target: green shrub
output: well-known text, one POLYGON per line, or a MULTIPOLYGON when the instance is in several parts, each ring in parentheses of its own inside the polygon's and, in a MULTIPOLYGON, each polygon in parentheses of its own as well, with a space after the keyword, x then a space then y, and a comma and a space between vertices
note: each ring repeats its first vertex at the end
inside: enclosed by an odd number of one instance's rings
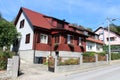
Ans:
POLYGON ((96 53, 94 52, 85 52, 85 53, 81 55, 89 57, 90 55, 92 57, 93 55, 94 57, 96 53))
POLYGON ((7 59, 12 57, 13 55, 13 53, 9 52, 2 52, 1 50, 0 55, 0 69, 6 69, 7 67, 7 59))
POLYGON ((78 59, 70 58, 70 59, 63 61, 65 62, 60 62, 59 65, 75 65, 79 64, 79 60, 78 59))
POLYGON ((98 52, 100 53, 96 53, 101 56, 105 56, 106 54, 106 52, 98 52))
POLYGON ((111 60, 115 60, 120 59, 120 53, 111 53, 111 60))

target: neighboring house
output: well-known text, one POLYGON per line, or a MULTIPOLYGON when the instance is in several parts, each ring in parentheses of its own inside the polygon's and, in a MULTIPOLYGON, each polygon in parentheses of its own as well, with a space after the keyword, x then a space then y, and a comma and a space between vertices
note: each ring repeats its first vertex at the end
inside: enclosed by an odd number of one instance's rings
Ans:
POLYGON ((85 35, 85 32, 87 32, 82 30, 78 27, 75 27, 69 23, 64 20, 62 20, 52 17, 41 14, 25 8, 21 8, 17 16, 15 21, 15 25, 17 29, 17 31, 21 33, 22 36, 20 42, 19 47, 20 57, 25 60, 32 63, 35 62, 39 63, 43 63, 46 59, 48 56, 53 55, 57 55, 72 54, 70 53, 74 54, 77 53, 81 54, 81 53, 86 51, 86 38, 89 36, 85 35))
POLYGON ((99 39, 99 35, 95 34, 95 33, 88 30, 87 29, 87 33, 89 37, 86 39, 86 51, 88 52, 92 51, 93 52, 103 52, 103 45, 104 43, 100 40, 99 39))
MULTIPOLYGON (((94 32, 99 35, 99 39, 102 40, 107 46, 109 44, 108 39, 109 41, 108 34, 108 29, 101 27, 100 27, 94 32)), ((120 45, 120 34, 116 33, 117 32, 110 31, 110 44, 113 45, 120 45)))
MULTIPOLYGON (((108 30, 107 28, 100 27, 94 32, 99 35, 99 39, 102 41, 107 45, 109 44, 108 30)), ((120 46, 120 34, 117 33, 113 31, 110 31, 110 45, 115 45, 120 46)))

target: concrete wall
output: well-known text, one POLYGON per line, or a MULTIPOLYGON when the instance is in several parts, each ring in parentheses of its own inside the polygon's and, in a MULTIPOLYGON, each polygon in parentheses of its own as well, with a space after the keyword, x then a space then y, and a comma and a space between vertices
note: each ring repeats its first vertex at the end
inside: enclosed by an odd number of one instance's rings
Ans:
POLYGON ((33 63, 34 51, 35 50, 21 50, 23 51, 19 51, 20 59, 25 62, 28 63, 33 63))
POLYGON ((25 13, 21 13, 20 18, 19 18, 17 23, 16 26, 17 31, 21 33, 22 37, 20 42, 20 46, 19 50, 27 50, 32 49, 33 41, 33 26, 31 25, 30 24, 26 18, 27 17, 23 14, 25 13), (29 34, 30 32, 30 43, 25 44, 27 43, 25 43, 26 39, 26 34, 29 34), (22 20, 25 19, 24 26, 23 28, 20 28, 20 21, 22 20))
POLYGON ((20 70, 19 65, 20 67, 19 62, 19 56, 13 56, 12 58, 8 58, 7 69, 7 74, 8 76, 13 78, 17 78, 19 74, 19 68, 20 70))
POLYGON ((50 51, 37 51, 36 49, 35 53, 35 57, 48 57, 50 55, 50 51))

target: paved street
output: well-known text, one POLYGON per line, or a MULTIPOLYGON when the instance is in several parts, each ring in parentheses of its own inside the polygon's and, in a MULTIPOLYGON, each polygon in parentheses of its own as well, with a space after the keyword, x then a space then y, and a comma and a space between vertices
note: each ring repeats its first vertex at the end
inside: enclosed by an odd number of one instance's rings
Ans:
POLYGON ((75 73, 67 76, 63 76, 52 79, 50 80, 120 80, 120 64, 118 64, 109 66, 103 68, 90 71, 81 73, 75 73))

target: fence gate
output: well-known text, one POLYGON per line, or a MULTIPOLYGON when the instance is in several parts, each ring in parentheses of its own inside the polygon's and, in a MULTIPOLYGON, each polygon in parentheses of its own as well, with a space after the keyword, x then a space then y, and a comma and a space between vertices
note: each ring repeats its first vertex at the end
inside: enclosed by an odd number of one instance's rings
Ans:
POLYGON ((55 72, 55 58, 52 56, 50 56, 48 60, 48 70, 52 72, 55 72))

